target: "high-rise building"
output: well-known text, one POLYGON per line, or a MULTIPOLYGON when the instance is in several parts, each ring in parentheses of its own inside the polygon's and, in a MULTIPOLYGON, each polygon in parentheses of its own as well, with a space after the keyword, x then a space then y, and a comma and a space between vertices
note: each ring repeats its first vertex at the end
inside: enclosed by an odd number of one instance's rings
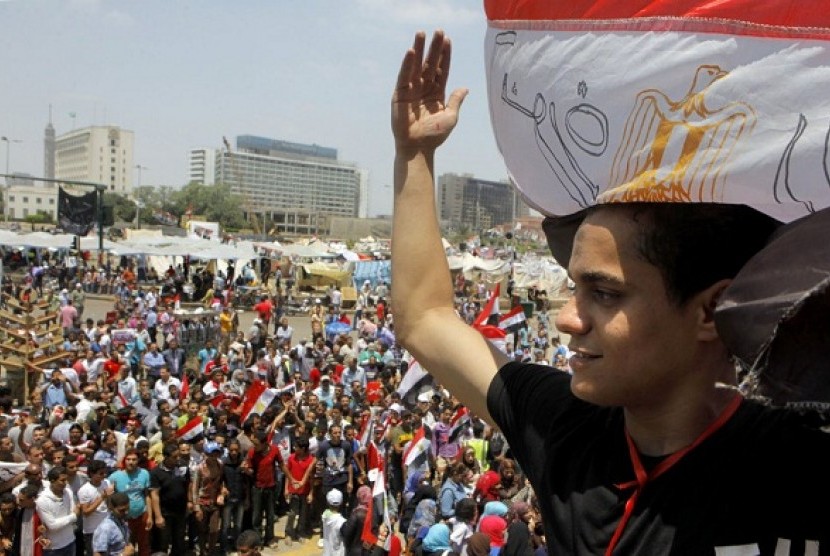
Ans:
POLYGON ((327 233, 329 218, 333 216, 357 217, 359 213, 362 189, 368 189, 368 173, 353 164, 338 160, 336 149, 248 135, 236 137, 236 149, 216 151, 215 182, 229 185, 234 193, 242 197, 245 213, 253 212, 283 233, 310 234, 327 233))
POLYGON ((57 138, 55 146, 55 179, 87 181, 107 185, 107 191, 131 197, 133 188, 134 148, 134 135, 132 131, 122 129, 116 126, 91 126, 66 133, 57 138))
POLYGON ((187 183, 197 183, 203 185, 213 185, 216 183, 215 178, 215 165, 217 149, 205 147, 198 147, 190 150, 188 154, 188 170, 187 183))
POLYGON ((506 223, 513 223, 517 218, 529 215, 529 208, 521 199, 513 186, 507 181, 493 181, 478 179, 469 174, 459 175, 450 173, 441 175, 438 180, 436 200, 440 220, 446 225, 456 229, 467 228, 471 231, 478 232, 506 223))

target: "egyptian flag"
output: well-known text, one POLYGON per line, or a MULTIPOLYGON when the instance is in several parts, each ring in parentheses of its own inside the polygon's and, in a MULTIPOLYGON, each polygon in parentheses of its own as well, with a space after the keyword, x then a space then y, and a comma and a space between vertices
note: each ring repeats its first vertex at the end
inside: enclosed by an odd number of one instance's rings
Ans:
POLYGON ((469 410, 464 406, 459 406, 456 410, 451 420, 451 428, 448 435, 448 443, 452 443, 457 441, 465 430, 471 423, 471 418, 469 414, 469 410))
POLYGON ((370 415, 365 415, 361 417, 361 422, 358 437, 359 442, 362 447, 366 447, 372 439, 372 436, 374 428, 374 408, 370 408, 370 415))
POLYGON ((182 427, 177 430, 176 433, 177 438, 188 441, 203 433, 204 431, 204 421, 202 417, 197 415, 191 419, 182 427))
POLYGON ((377 541, 377 534, 380 524, 385 523, 390 533, 388 536, 384 549, 389 550, 392 533, 391 523, 389 517, 386 495, 386 488, 385 471, 381 466, 373 486, 372 497, 369 502, 365 519, 361 535, 361 540, 369 545, 374 545, 377 541))
POLYGON ((501 317, 499 321, 499 328, 503 330, 512 332, 517 330, 527 321, 523 306, 518 305, 509 312, 501 317))
POLYGON ((268 388, 266 382, 259 380, 255 380, 248 388, 243 398, 241 406, 242 410, 240 415, 241 423, 245 423, 250 415, 263 413, 275 398, 279 390, 268 388))
POLYGON ((473 321, 472 326, 477 329, 488 324, 490 317, 494 315, 499 315, 500 283, 497 283, 487 302, 482 310, 473 321))
POLYGON ((426 460, 432 443, 426 437, 425 427, 421 426, 415 433, 409 445, 405 451, 402 459, 405 467, 415 466, 420 467, 426 460))
POLYGON ((183 401, 188 398, 189 392, 189 377, 188 373, 184 373, 184 376, 181 385, 181 389, 179 395, 179 401, 183 401))
POLYGON ((830 206, 830 175, 826 158, 830 120, 826 91, 830 90, 830 6, 825 2, 799 2, 724 0, 645 0, 634 2, 611 0, 484 0, 488 29, 484 47, 491 123, 512 182, 528 204, 549 218, 573 215, 592 205, 616 202, 698 202, 748 205, 786 223, 830 206))
POLYGON ((410 405, 414 405, 416 396, 422 391, 422 386, 431 383, 432 378, 424 368, 414 359, 409 362, 407 370, 402 379, 398 387, 397 391, 403 401, 410 405))
POLYGON ((826 243, 814 239, 830 235, 830 220, 821 216, 830 205, 830 116, 826 91, 830 90, 830 7, 827 2, 782 2, 775 0, 642 0, 634 3, 608 0, 484 0, 488 23, 485 58, 491 122, 510 177, 525 201, 545 216, 544 229, 558 263, 567 266, 573 233, 586 207, 602 203, 639 201, 660 202, 705 202, 748 205, 788 225, 767 247, 754 256, 721 297, 715 317, 720 338, 751 372, 752 382, 763 386, 756 394, 778 403, 830 402, 830 389, 825 378, 827 319, 815 317, 828 296, 826 243), (780 268, 788 268, 786 280, 780 276, 780 268))

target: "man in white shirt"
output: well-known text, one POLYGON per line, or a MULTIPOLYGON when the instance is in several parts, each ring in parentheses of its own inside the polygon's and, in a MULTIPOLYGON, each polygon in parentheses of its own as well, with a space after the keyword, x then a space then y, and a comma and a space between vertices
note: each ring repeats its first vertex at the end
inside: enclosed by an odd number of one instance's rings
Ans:
POLYGON ((72 493, 67 484, 68 480, 67 470, 61 466, 56 466, 48 473, 49 487, 42 491, 36 500, 36 508, 41 521, 47 528, 45 536, 50 542, 48 551, 51 556, 75 556, 75 540, 74 529, 80 513, 80 506, 75 504, 72 493))
POLYGON ((171 377, 169 370, 166 366, 162 366, 159 371, 160 375, 154 386, 154 397, 158 400, 171 400, 170 391, 169 387, 174 384, 177 388, 177 392, 181 390, 181 381, 175 377, 171 377))

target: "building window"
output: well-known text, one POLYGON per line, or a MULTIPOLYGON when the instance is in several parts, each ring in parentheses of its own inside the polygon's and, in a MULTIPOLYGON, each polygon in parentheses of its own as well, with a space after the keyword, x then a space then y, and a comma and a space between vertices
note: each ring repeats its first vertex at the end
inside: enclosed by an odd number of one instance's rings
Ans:
POLYGON ((15 201, 15 197, 14 195, 10 195, 9 198, 9 202, 13 202, 15 201))
POLYGON ((27 208, 24 208, 23 211, 23 216, 24 218, 28 216, 29 214, 29 212, 27 208))
POLYGON ((49 198, 49 203, 50 205, 54 205, 55 203, 55 199, 53 198, 49 198))
POLYGON ((111 139, 110 141, 110 145, 111 147, 115 147, 116 145, 116 141, 115 139, 111 139))
POLYGON ((23 203, 28 203, 29 201, 28 197, 24 196, 22 200, 23 200, 23 203))
POLYGON ((110 190, 114 191, 115 190, 115 186, 113 185, 111 185, 110 188, 110 190))
POLYGON ((38 197, 37 199, 36 197, 36 204, 40 204, 42 203, 42 199, 38 197))

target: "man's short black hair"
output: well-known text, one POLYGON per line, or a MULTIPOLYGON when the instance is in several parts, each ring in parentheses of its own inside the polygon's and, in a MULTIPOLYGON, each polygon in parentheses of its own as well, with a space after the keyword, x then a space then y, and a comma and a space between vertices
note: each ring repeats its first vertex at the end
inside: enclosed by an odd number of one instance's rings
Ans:
POLYGON ((258 533, 251 528, 240 533, 236 541, 236 546, 237 550, 244 548, 261 548, 261 539, 258 533))
POLYGON ((550 248, 560 264, 567 266, 570 258, 574 234, 586 216, 599 211, 615 210, 628 212, 641 231, 637 248, 644 260, 660 269, 670 299, 681 306, 697 294, 720 280, 734 278, 748 260, 764 247, 771 234, 781 225, 778 221, 748 206, 711 203, 622 203, 593 206, 578 214, 557 218, 548 217, 543 224, 550 248))

